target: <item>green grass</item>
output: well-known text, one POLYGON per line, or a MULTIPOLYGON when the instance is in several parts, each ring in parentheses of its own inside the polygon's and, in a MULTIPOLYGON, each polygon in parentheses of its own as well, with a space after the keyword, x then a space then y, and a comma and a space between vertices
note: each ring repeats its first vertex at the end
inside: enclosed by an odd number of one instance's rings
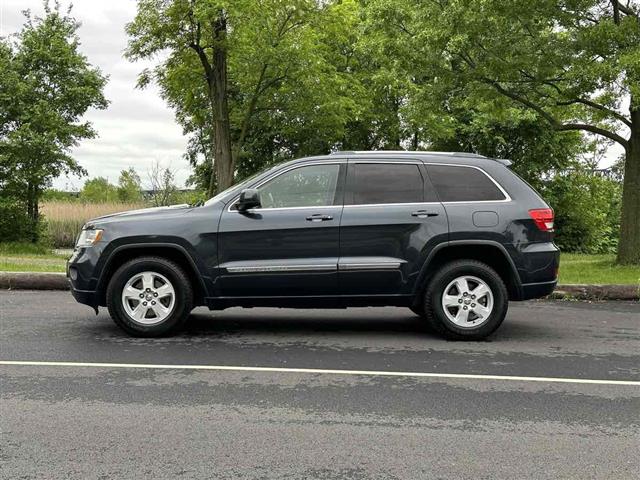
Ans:
POLYGON ((51 248, 47 245, 30 243, 14 242, 2 242, 0 245, 0 256, 11 255, 30 256, 28 255, 47 256, 54 256, 51 248))
POLYGON ((62 255, 54 253, 52 249, 44 245, 28 243, 0 243, 0 271, 5 271, 52 272, 65 272, 65 266, 68 255, 62 255))
POLYGON ((640 285, 640 266, 623 266, 615 264, 615 255, 562 254, 560 261, 559 283, 564 284, 636 284, 640 285))
POLYGON ((65 263, 67 261, 63 259, 56 263, 44 263, 40 262, 35 259, 20 259, 16 260, 12 258, 8 258, 0 257, 0 271, 13 272, 54 272, 65 273, 65 263))

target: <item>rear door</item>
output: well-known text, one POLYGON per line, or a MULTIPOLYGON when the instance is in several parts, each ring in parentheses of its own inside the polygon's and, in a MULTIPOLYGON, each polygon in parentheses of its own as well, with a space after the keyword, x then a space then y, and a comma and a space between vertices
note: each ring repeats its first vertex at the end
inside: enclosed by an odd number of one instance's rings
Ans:
POLYGON ((339 284, 341 295, 411 295, 422 266, 430 250, 437 244, 447 240, 448 234, 447 216, 428 179, 423 162, 417 160, 349 159, 348 166, 344 208, 340 228, 339 284))

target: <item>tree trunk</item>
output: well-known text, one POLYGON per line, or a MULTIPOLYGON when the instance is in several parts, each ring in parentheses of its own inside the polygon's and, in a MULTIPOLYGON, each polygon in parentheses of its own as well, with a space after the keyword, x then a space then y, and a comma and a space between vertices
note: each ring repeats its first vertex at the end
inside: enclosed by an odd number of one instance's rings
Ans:
POLYGON ((31 240, 33 243, 37 243, 39 239, 39 216, 38 195, 37 186, 31 183, 28 183, 27 188, 27 210, 29 221, 30 219, 31 240))
POLYGON ((626 149, 624 175, 620 237, 617 258, 618 263, 625 264, 640 264, 640 107, 632 97, 631 102, 632 107, 631 116, 632 125, 628 148, 626 149))
POLYGON ((226 20, 222 12, 215 22, 215 42, 213 50, 213 67, 212 77, 210 82, 212 105, 214 115, 214 143, 215 147, 214 166, 217 193, 233 185, 235 168, 232 153, 227 84, 227 52, 226 37, 227 31, 226 20))

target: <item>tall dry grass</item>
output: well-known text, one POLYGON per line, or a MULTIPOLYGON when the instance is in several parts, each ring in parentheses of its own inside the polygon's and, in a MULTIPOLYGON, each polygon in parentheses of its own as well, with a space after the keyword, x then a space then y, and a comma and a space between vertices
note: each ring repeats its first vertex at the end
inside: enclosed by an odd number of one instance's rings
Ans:
POLYGON ((47 233, 56 248, 70 248, 74 246, 76 239, 84 224, 90 219, 104 215, 142 208, 146 208, 144 203, 90 203, 55 201, 46 202, 41 205, 41 212, 45 217, 47 233))

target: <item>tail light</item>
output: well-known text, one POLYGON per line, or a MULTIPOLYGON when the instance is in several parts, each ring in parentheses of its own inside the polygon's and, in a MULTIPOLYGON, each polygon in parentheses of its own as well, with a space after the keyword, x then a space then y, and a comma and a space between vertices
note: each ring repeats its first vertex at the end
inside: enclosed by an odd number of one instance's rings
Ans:
POLYGON ((529 210, 529 215, 533 220, 540 231, 549 232, 554 232, 554 213, 553 209, 549 208, 545 208, 543 209, 535 209, 529 210))

